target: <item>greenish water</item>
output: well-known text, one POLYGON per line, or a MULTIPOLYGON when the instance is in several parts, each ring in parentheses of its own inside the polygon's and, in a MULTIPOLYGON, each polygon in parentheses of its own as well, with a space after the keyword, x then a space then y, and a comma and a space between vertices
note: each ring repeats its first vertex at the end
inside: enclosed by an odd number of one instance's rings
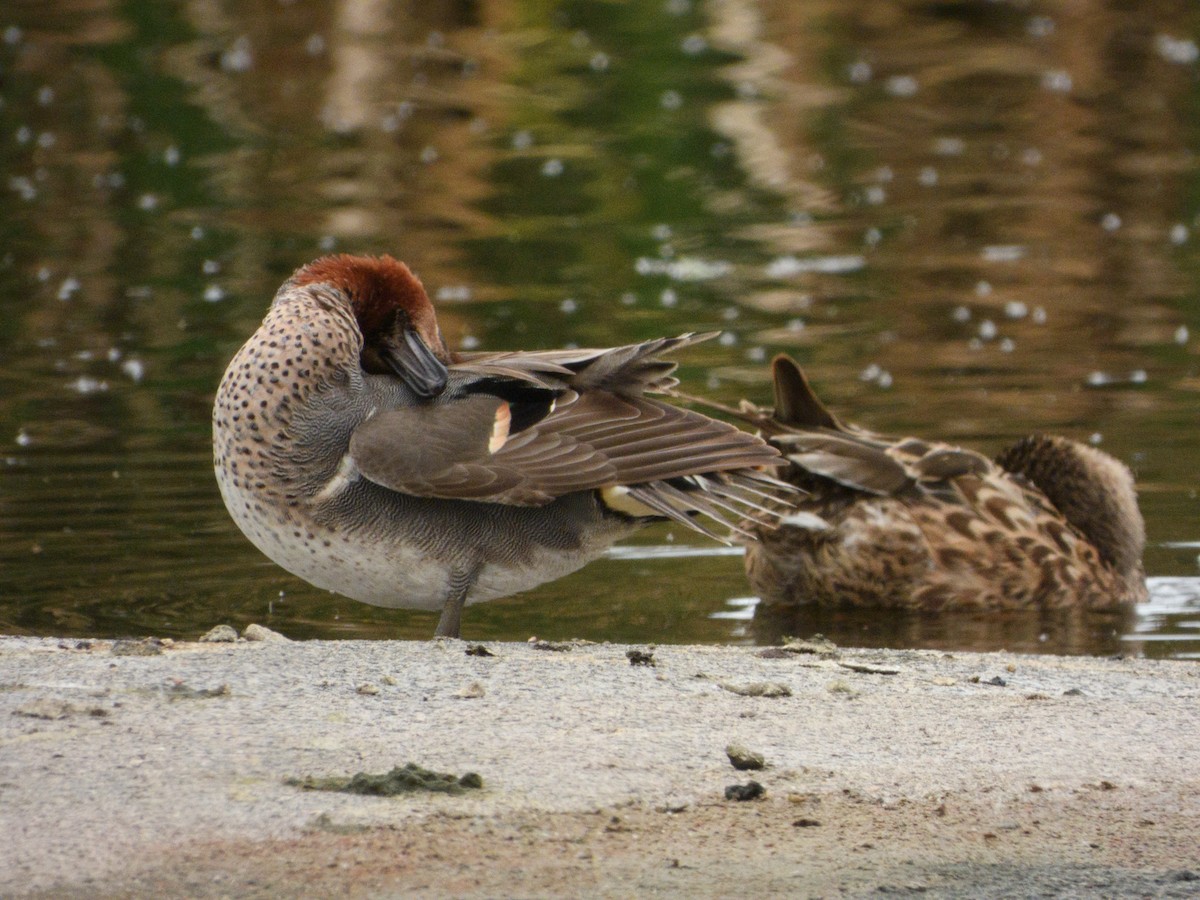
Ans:
POLYGON ((990 452, 1032 429, 1091 439, 1135 468, 1149 531, 1153 601, 1124 621, 854 619, 828 613, 786 623, 753 622, 739 558, 689 535, 657 527, 580 573, 521 596, 468 610, 467 636, 679 642, 753 641, 819 629, 844 643, 1200 656, 1200 416, 1200 202, 1196 15, 1113 3, 896 4, 749 2, 370 3, 26 2, 0 13, 0 629, 9 634, 195 636, 217 622, 268 624, 294 637, 428 637, 433 616, 373 609, 311 588, 264 560, 227 519, 210 472, 209 409, 220 373, 291 269, 327 251, 390 252, 410 262, 429 286, 451 344, 489 349, 611 344, 694 329, 723 333, 680 359, 684 387, 727 402, 768 399, 765 361, 778 351, 794 353, 838 412, 878 430, 941 437, 990 452))

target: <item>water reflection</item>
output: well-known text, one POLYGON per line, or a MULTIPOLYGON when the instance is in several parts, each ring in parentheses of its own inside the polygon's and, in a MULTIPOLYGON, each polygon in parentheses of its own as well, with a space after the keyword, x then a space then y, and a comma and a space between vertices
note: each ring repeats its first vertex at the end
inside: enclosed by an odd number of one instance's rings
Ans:
POLYGON ((1135 612, 1101 612, 1082 610, 999 610, 986 613, 967 611, 933 614, 902 610, 878 611, 849 607, 829 609, 801 609, 782 616, 761 609, 753 620, 752 633, 756 643, 777 643, 789 636, 822 633, 836 643, 848 646, 952 650, 966 648, 981 651, 1105 655, 1132 652, 1130 646, 1122 642, 1122 634, 1133 629, 1135 612))
MULTIPOLYGON (((44 0, 11 4, 0 14, 0 499, 0 631, 37 633, 194 635, 219 620, 267 622, 295 636, 428 636, 431 618, 371 609, 309 588, 262 560, 228 522, 211 478, 208 423, 212 393, 228 357, 257 324, 275 287, 296 266, 329 249, 396 252, 417 267, 437 299, 449 342, 484 348, 608 344, 698 328, 723 334, 682 359, 686 389, 767 401, 765 360, 778 349, 794 353, 845 417, 885 432, 947 438, 990 452, 1032 428, 1094 438, 1136 470, 1148 525, 1155 598, 1118 647, 1101 627, 1055 646, 1065 652, 1197 653, 1197 512, 1196 398, 1200 389, 1195 108, 1198 66, 1193 17, 1176 6, 1049 2, 981 4, 643 0, 620 4, 360 1, 139 4, 44 0)), ((470 613, 479 636, 523 638, 532 633, 644 641, 751 640, 745 621, 711 618, 745 590, 740 560, 676 538, 695 555, 645 555, 671 536, 665 527, 571 578, 470 613)), ((959 627, 956 640, 1047 650, 1057 630, 1000 621, 959 627)), ((950 626, 916 621, 886 640, 950 646, 950 626)))

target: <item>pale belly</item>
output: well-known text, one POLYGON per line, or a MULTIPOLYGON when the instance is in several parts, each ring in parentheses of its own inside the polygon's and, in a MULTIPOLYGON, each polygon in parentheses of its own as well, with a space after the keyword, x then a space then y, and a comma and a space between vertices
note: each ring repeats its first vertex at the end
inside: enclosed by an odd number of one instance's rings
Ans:
MULTIPOLYGON (((499 564, 483 561, 492 557, 482 545, 454 545, 454 551, 438 553, 404 539, 403 523, 394 523, 394 528, 360 527, 342 529, 324 526, 294 509, 281 515, 258 498, 246 498, 218 474, 218 482, 232 518, 249 540, 276 564, 313 585, 379 607, 440 611, 449 596, 452 577, 456 571, 477 569, 476 580, 466 598, 467 606, 521 592, 574 572, 602 554, 615 535, 598 535, 570 549, 532 546, 499 564)), ((493 542, 505 536, 492 536, 493 542)))

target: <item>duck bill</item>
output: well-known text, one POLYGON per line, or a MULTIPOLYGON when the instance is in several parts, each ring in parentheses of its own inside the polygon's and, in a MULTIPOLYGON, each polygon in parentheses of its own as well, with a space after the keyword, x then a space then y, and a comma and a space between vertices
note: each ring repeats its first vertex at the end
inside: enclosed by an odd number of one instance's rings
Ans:
POLYGON ((427 399, 437 396, 445 389, 448 377, 448 368, 414 329, 404 329, 402 343, 398 342, 390 345, 386 354, 387 363, 393 370, 419 397, 427 399))

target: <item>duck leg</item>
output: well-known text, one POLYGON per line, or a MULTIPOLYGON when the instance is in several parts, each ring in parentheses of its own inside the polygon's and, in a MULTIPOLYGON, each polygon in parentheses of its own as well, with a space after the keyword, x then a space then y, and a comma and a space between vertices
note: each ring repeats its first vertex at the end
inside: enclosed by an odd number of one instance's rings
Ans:
POLYGON ((435 633, 434 638, 459 638, 462 612, 466 598, 477 577, 478 567, 467 572, 455 570, 451 575, 448 587, 448 593, 435 633))

